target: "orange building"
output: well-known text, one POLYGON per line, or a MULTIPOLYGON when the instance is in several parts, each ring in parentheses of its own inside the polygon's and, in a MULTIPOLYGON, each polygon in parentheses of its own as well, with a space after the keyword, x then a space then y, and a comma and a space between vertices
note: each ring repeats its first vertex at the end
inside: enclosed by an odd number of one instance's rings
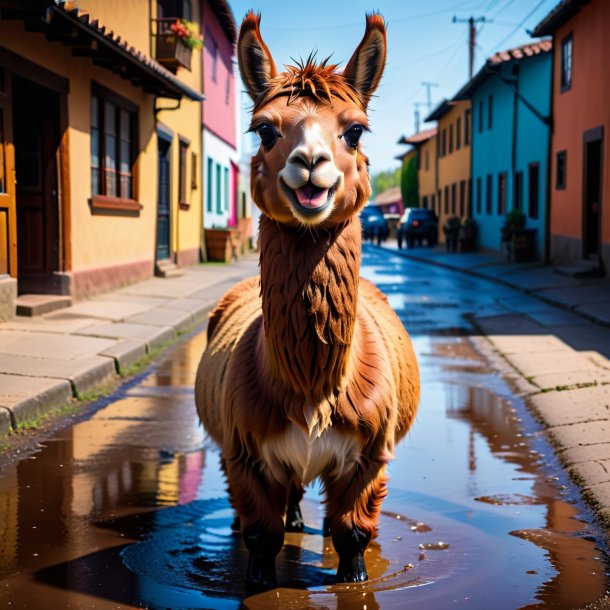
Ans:
POLYGON ((610 263, 610 151, 608 134, 610 129, 610 82, 605 58, 610 55, 610 3, 606 0, 562 0, 533 31, 534 36, 553 35, 552 115, 550 201, 550 256, 552 263, 570 267, 575 271, 606 271, 610 263))
POLYGON ((430 121, 438 121, 436 136, 436 153, 435 158, 437 179, 436 186, 436 202, 435 211, 439 219, 439 242, 444 243, 444 234, 442 228, 447 218, 451 216, 457 216, 463 219, 471 215, 470 159, 471 141, 470 122, 470 101, 452 101, 444 100, 437 107, 425 120, 430 121))

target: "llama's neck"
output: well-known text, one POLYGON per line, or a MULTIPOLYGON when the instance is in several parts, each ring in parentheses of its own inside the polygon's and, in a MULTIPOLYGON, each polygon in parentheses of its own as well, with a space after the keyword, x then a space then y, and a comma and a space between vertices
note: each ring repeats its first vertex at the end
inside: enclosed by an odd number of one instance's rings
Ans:
POLYGON ((306 403, 315 404, 332 399, 342 388, 347 370, 356 317, 361 250, 361 228, 359 220, 355 218, 332 230, 310 231, 284 228, 263 216, 260 225, 260 260, 262 301, 266 340, 267 361, 272 375, 277 376, 286 387, 302 397, 306 403))

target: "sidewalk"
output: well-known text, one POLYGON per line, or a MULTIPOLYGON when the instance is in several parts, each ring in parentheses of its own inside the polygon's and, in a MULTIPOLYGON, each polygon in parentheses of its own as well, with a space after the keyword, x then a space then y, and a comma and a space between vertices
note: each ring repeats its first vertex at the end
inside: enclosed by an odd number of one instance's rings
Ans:
POLYGON ((30 424, 52 412, 68 406, 74 398, 84 398, 93 391, 110 385, 139 361, 175 340, 179 335, 201 323, 218 299, 235 282, 258 273, 258 256, 252 255, 232 265, 201 265, 185 268, 183 276, 172 278, 153 278, 39 317, 18 317, 11 321, 0 324, 0 437, 30 424))
POLYGON ((556 274, 552 268, 538 264, 509 263, 490 253, 448 253, 439 249, 420 248, 400 250, 391 242, 384 249, 413 260, 441 266, 504 284, 534 298, 516 297, 499 301, 495 311, 473 313, 472 320, 483 336, 470 338, 477 348, 512 385, 538 419, 543 423, 553 446, 574 481, 582 487, 584 499, 589 503, 605 526, 610 530, 610 280, 603 278, 577 279, 556 274))

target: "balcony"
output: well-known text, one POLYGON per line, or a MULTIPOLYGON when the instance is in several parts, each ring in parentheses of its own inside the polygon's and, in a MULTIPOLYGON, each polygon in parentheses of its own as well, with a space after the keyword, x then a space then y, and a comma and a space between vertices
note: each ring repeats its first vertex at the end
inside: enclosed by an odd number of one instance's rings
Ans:
POLYGON ((178 68, 183 67, 190 71, 193 48, 200 48, 196 45, 194 46, 188 44, 186 37, 181 36, 172 29, 172 25, 174 27, 182 21, 176 18, 162 18, 152 20, 153 34, 155 41, 155 59, 165 67, 174 73, 177 73, 178 68))

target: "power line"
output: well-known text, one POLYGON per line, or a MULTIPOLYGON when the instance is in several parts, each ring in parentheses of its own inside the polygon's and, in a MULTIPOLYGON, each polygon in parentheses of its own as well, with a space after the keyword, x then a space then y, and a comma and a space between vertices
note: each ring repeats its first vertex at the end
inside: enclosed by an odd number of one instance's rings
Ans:
POLYGON ((484 16, 475 17, 471 16, 467 19, 461 19, 454 16, 452 22, 455 23, 468 23, 468 28, 469 34, 468 38, 469 56, 469 79, 472 79, 473 75, 476 43, 477 31, 476 26, 475 28, 476 23, 487 23, 490 21, 484 16))

